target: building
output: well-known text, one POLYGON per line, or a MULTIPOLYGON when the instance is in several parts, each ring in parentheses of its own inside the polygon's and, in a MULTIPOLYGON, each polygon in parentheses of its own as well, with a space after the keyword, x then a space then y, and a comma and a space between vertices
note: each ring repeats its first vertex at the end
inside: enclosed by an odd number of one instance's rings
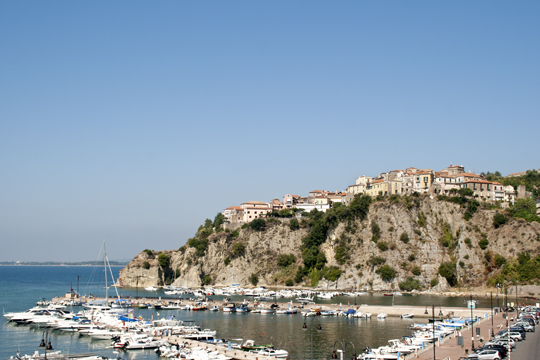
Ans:
POLYGON ((271 211, 270 204, 265 202, 259 201, 249 201, 241 204, 243 211, 243 219, 244 223, 250 222, 257 218, 266 217, 266 214, 271 211))
POLYGON ((515 199, 515 190, 513 186, 509 185, 505 186, 503 186, 504 194, 504 203, 510 205, 514 205, 515 199))
POLYGON ((526 172, 519 172, 515 173, 512 173, 506 176, 509 177, 517 177, 521 176, 526 175, 526 172))
POLYGON ((537 212, 536 210, 537 215, 539 215, 540 217, 540 196, 535 199, 536 208, 537 212))
POLYGON ((464 167, 461 165, 453 165, 451 164, 448 168, 441 170, 441 172, 445 172, 449 175, 454 175, 462 173, 464 173, 464 167))
POLYGON ((468 188, 474 191, 475 196, 477 196, 483 200, 489 201, 488 200, 492 201, 493 191, 494 186, 492 182, 486 180, 476 179, 465 180, 461 185, 464 188, 468 188))
POLYGON ((299 195, 287 194, 283 196, 283 200, 282 200, 284 207, 289 209, 294 207, 299 201, 301 198, 299 195))
POLYGON ((284 203, 277 199, 277 198, 275 199, 274 199, 269 203, 271 212, 272 211, 279 211, 283 209, 284 209, 284 203))
POLYGON ((223 214, 227 220, 228 223, 234 224, 243 222, 243 208, 239 206, 230 206, 223 211, 223 214))
POLYGON ((433 181, 433 172, 431 171, 418 171, 414 174, 413 179, 413 192, 415 191, 420 193, 421 192, 427 192, 431 186, 433 181))
POLYGON ((372 181, 367 187, 366 190, 366 194, 372 196, 372 197, 380 195, 387 195, 388 193, 388 182, 386 182, 384 178, 383 178, 372 181))
POLYGON ((496 202, 504 202, 505 200, 505 194, 504 187, 501 183, 495 182, 493 182, 492 200, 496 202))

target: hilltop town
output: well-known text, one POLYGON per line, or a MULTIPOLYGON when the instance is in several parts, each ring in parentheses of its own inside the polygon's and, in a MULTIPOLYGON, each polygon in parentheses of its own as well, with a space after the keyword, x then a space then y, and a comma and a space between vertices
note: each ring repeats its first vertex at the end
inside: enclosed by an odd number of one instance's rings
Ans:
MULTIPOLYGON (((325 212, 338 202, 348 206, 356 194, 365 194, 371 197, 393 195, 410 195, 414 193, 436 195, 449 195, 464 187, 472 190, 475 198, 490 204, 498 204, 502 209, 514 204, 516 198, 524 198, 531 197, 531 193, 522 185, 516 189, 511 185, 504 185, 500 182, 487 180, 485 176, 465 171, 464 165, 452 165, 439 171, 410 167, 405 170, 394 170, 374 177, 368 176, 359 176, 354 184, 349 186, 343 191, 311 190, 308 196, 289 194, 284 195, 282 199, 274 199, 269 202, 259 201, 248 201, 237 206, 230 206, 224 210, 223 214, 231 228, 250 222, 255 219, 266 217, 270 214, 287 209, 298 209, 309 213, 314 209, 325 212)), ((526 172, 508 174, 507 177, 515 177, 524 176, 526 172)), ((540 215, 540 197, 536 197, 536 205, 540 215)))
POLYGON ((190 286, 240 284, 249 284, 348 288, 361 287, 374 290, 389 289, 441 291, 450 287, 491 285, 507 281, 529 283, 540 282, 540 218, 537 214, 539 209, 540 175, 535 169, 502 177, 499 173, 475 174, 466 171, 463 166, 452 165, 440 171, 411 168, 383 173, 376 177, 361 176, 344 191, 313 190, 305 197, 289 194, 269 202, 249 201, 226 209, 212 220, 207 219, 194 236, 176 250, 155 251, 147 249, 138 254, 120 273, 119 283, 128 286, 182 284, 190 286))

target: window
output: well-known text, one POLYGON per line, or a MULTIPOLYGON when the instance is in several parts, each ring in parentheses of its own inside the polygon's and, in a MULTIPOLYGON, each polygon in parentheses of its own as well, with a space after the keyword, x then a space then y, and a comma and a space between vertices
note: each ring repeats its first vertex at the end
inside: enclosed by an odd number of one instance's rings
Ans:
POLYGON ((254 214, 257 214, 257 211, 254 211, 254 214))

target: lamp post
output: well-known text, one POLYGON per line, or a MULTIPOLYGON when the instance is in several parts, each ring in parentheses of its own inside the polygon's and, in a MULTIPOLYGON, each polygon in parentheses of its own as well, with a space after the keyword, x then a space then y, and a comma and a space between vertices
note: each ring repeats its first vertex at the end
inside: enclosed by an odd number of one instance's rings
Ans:
POLYGON ((40 342, 39 348, 45 349, 44 350, 44 359, 47 359, 47 350, 53 350, 53 348, 50 341, 52 336, 49 336, 49 334, 48 330, 47 330, 43 332, 42 337, 41 344, 40 342))
POLYGON ((480 301, 477 299, 478 300, 473 300, 473 295, 471 294, 469 300, 463 300, 468 302, 468 305, 471 310, 471 329, 472 333, 471 336, 472 344, 471 348, 473 352, 475 350, 474 343, 474 336, 475 338, 474 329, 473 310, 476 306, 476 304, 480 301))
POLYGON ((518 294, 518 288, 517 284, 515 285, 516 291, 516 313, 517 311, 516 315, 516 319, 519 318, 519 311, 518 294))
MULTIPOLYGON (((435 360, 436 358, 436 347, 435 328, 435 323, 434 310, 436 306, 435 305, 431 305, 432 309, 432 326, 433 346, 433 359, 435 360)), ((442 311, 442 309, 439 305, 440 313, 439 311, 439 316, 442 318, 444 315, 442 311)), ((428 315, 428 310, 429 305, 427 305, 424 313, 426 315, 428 315)))
MULTIPOLYGON (((315 319, 318 315, 317 315, 311 318, 311 328, 310 326, 311 334, 311 360, 313 360, 313 323, 315 319)), ((319 323, 316 330, 317 332, 321 332, 322 330, 322 328, 320 322, 319 323)), ((308 328, 305 321, 302 328, 302 330, 307 331, 308 328)))
POLYGON ((355 347, 353 343, 344 339, 342 340, 336 340, 334 344, 334 353, 336 350, 336 344, 338 344, 342 345, 342 351, 341 360, 344 360, 347 345, 352 345, 354 352, 354 358, 356 358, 356 356, 355 347))

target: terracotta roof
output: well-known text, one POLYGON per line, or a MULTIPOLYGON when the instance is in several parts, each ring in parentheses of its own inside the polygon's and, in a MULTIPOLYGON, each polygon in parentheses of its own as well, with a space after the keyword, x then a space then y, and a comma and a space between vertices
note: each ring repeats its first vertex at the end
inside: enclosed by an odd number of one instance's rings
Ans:
POLYGON ((372 183, 377 183, 384 182, 384 179, 380 179, 372 181, 372 183))
POLYGON ((516 173, 512 173, 506 176, 518 176, 526 174, 526 172, 518 172, 516 173))
POLYGON ((242 210, 243 208, 239 206, 231 206, 226 209, 227 210, 242 210))
POLYGON ((242 203, 242 205, 245 204, 256 204, 260 205, 265 204, 263 205, 268 205, 268 203, 260 201, 247 201, 249 202, 242 203))

